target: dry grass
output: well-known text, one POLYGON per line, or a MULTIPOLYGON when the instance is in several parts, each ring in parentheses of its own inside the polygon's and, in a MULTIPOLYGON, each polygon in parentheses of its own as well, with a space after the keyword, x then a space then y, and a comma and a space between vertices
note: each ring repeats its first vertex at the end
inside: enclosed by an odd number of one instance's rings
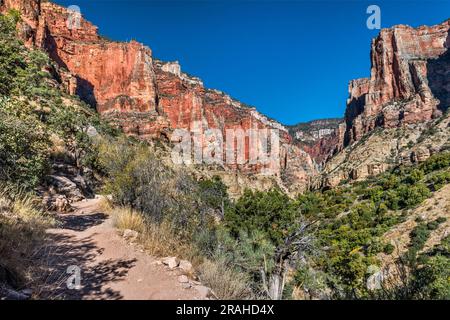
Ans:
POLYGON ((113 205, 109 199, 105 196, 101 196, 101 197, 98 204, 98 209, 102 212, 107 213, 111 213, 113 210, 113 205))
POLYGON ((115 207, 117 208, 110 208, 108 212, 112 215, 115 227, 122 231, 128 229, 139 232, 138 243, 140 243, 149 254, 157 257, 170 256, 177 256, 177 257, 190 260, 195 265, 201 263, 202 259, 198 256, 197 252, 193 246, 180 240, 171 224, 165 220, 161 223, 157 223, 145 218, 143 214, 129 208, 115 207))
POLYGON ((128 229, 137 231, 137 232, 141 233, 146 229, 145 222, 143 216, 139 213, 131 209, 118 207, 111 210, 110 212, 112 216, 114 225, 120 230, 124 230, 128 229))
POLYGON ((254 298, 249 287, 249 279, 243 274, 238 272, 227 266, 224 262, 219 260, 215 261, 206 260, 204 263, 199 266, 200 279, 202 283, 210 287, 219 299, 231 300, 250 299, 254 298))
POLYGON ((56 224, 55 220, 50 216, 40 210, 37 201, 34 197, 0 185, 0 285, 7 285, 13 287, 29 287, 34 285, 39 279, 39 272, 35 272, 39 266, 35 258, 43 242, 46 229, 56 224))

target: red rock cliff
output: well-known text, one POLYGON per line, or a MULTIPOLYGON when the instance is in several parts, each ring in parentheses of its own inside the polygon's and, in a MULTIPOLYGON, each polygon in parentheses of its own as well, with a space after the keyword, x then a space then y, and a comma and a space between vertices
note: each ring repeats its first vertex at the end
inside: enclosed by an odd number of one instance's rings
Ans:
POLYGON ((347 128, 345 140, 346 144, 359 140, 363 135, 378 126, 389 127, 394 127, 409 123, 426 121, 438 116, 450 105, 450 66, 448 49, 450 45, 450 38, 449 33, 450 19, 441 24, 429 27, 424 26, 417 28, 401 25, 388 29, 383 29, 377 38, 372 41, 371 56, 371 77, 367 79, 360 79, 352 81, 349 86, 350 97, 347 102, 346 118, 347 128))
MULTIPOLYGON (((6 0, 2 7, 3 12, 13 7, 22 12, 25 21, 31 31, 27 37, 23 36, 28 45, 34 45, 47 51, 52 59, 70 72, 66 80, 69 92, 78 94, 82 99, 96 107, 99 113, 115 122, 128 134, 136 135, 143 138, 158 138, 163 137, 169 140, 174 129, 193 129, 196 123, 201 123, 204 129, 211 128, 218 129, 226 136, 226 129, 278 129, 280 134, 280 158, 275 176, 283 176, 306 185, 311 174, 315 172, 315 166, 309 155, 292 145, 292 140, 286 129, 280 124, 265 117, 252 108, 248 107, 219 91, 206 89, 200 80, 182 73, 178 64, 154 61, 150 49, 137 42, 124 43, 105 40, 98 35, 97 28, 79 15, 74 17, 69 10, 53 3, 36 0, 6 0)), ((247 163, 230 167, 248 173, 259 173, 264 166, 247 163)), ((247 136, 245 158, 249 159, 249 140, 247 136)))

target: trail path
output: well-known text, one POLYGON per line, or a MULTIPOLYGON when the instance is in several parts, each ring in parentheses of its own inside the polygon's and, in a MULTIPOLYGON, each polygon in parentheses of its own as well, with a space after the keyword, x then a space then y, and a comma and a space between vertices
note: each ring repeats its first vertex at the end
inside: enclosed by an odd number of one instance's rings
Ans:
POLYGON ((50 244, 45 252, 51 272, 46 276, 48 285, 46 294, 51 298, 60 299, 115 299, 138 300, 157 299, 172 300, 187 299, 185 300, 199 299, 199 293, 194 289, 184 289, 177 279, 179 270, 168 270, 163 266, 157 264, 156 259, 146 254, 136 246, 128 243, 121 237, 113 226, 111 218, 106 214, 99 212, 99 198, 80 202, 72 205, 77 209, 73 212, 59 215, 63 225, 56 229, 51 229, 47 231, 50 244), (80 267, 81 273, 81 290, 69 289, 67 285, 67 279, 72 275, 67 272, 67 268, 72 265, 80 267))

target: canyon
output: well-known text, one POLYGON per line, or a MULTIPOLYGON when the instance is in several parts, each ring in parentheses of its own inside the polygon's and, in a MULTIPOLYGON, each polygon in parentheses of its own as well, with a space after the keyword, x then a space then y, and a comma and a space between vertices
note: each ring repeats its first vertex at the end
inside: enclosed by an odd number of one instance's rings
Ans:
POLYGON ((164 62, 154 58, 151 49, 137 42, 114 42, 101 37, 96 26, 67 9, 55 4, 38 0, 0 0, 0 11, 19 10, 22 19, 17 28, 26 46, 45 50, 61 69, 61 81, 69 94, 75 94, 98 111, 102 117, 114 123, 127 134, 144 139, 174 143, 173 132, 177 129, 192 130, 200 122, 204 130, 210 128, 219 129, 226 137, 225 130, 273 129, 278 131, 280 138, 279 163, 273 164, 272 177, 264 176, 264 166, 249 163, 249 137, 245 137, 246 163, 207 169, 220 175, 237 190, 239 185, 267 188, 277 184, 289 191, 303 191, 312 187, 334 186, 346 179, 356 180, 380 173, 404 159, 419 161, 448 145, 448 129, 445 113, 450 104, 450 63, 449 59, 450 35, 450 20, 434 26, 414 28, 402 25, 383 30, 372 42, 370 78, 352 80, 349 85, 349 96, 344 119, 320 120, 308 124, 289 128, 259 113, 256 108, 247 105, 218 90, 205 88, 201 80, 182 72, 179 62, 164 62), (441 139, 430 147, 419 141, 420 134, 428 130, 430 125, 440 126, 441 139), (388 130, 383 139, 374 142, 376 130, 388 130), (388 134, 393 130, 404 129, 401 137, 388 134), (73 18, 79 19, 75 26, 66 23, 73 18), (405 134, 416 136, 415 140, 407 139, 405 134), (414 145, 406 147, 409 141, 414 145))

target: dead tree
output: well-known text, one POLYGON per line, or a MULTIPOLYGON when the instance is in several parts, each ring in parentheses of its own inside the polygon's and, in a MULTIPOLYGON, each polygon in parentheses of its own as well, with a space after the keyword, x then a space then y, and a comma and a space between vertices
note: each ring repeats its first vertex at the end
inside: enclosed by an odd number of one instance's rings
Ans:
POLYGON ((298 222, 298 227, 288 236, 284 239, 283 243, 276 248, 274 258, 275 266, 272 270, 268 270, 266 261, 264 261, 264 267, 260 269, 263 285, 263 289, 270 299, 275 300, 281 300, 284 290, 286 282, 286 277, 290 267, 300 260, 305 260, 307 254, 313 252, 315 247, 315 238, 310 227, 317 221, 311 222, 307 222, 302 219, 298 222))

